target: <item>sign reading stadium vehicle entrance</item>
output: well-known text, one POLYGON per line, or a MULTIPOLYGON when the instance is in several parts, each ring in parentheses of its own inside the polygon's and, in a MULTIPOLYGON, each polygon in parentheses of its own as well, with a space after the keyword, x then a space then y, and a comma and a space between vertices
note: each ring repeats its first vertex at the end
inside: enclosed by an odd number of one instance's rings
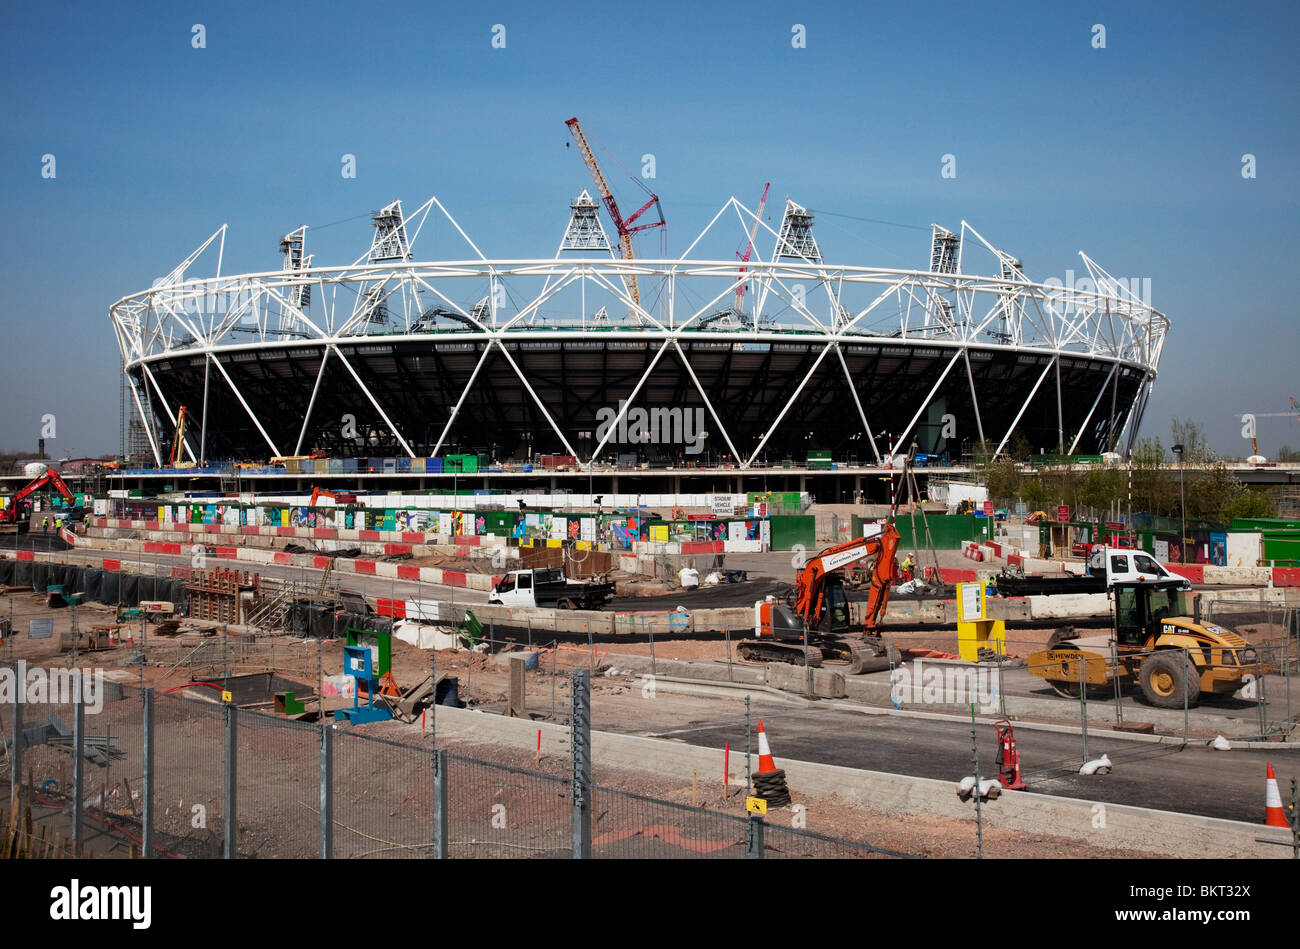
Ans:
MULTIPOLYGON (((964 438, 989 436, 996 458, 1016 442, 1063 445, 1065 454, 1128 450, 1147 406, 1171 323, 1149 303, 1148 282, 1114 276, 1084 254, 1079 278, 1032 280, 1018 258, 964 223, 956 233, 935 225, 928 257, 923 240, 901 250, 904 268, 828 259, 814 233, 814 213, 790 199, 773 227, 737 198, 727 199, 701 232, 677 235, 685 253, 624 260, 603 231, 596 204, 555 193, 555 251, 493 258, 493 244, 518 242, 516 230, 485 237, 451 216, 455 201, 430 199, 411 212, 396 200, 371 215, 369 236, 358 226, 358 252, 333 265, 311 255, 311 232, 286 220, 280 259, 241 276, 217 272, 227 234, 223 226, 179 265, 160 260, 161 280, 112 304, 109 312, 138 425, 140 450, 163 467, 182 406, 206 424, 185 429, 178 461, 382 458, 383 471, 420 471, 458 451, 521 464, 531 457, 574 458, 581 468, 601 464, 634 442, 646 478, 689 478, 688 469, 805 469, 801 477, 834 482, 836 463, 882 468, 903 445, 934 458, 961 458, 964 438), (720 260, 709 249, 753 241, 751 258, 720 260), (432 233, 439 235, 441 260, 428 259, 432 233), (644 294, 629 292, 633 269, 644 294)), ((1061 272, 1067 263, 1043 260, 1041 272, 1061 272)), ((858 484, 840 483, 831 494, 848 495, 858 484)), ((274 235, 252 234, 254 247, 274 235)))
POLYGON ((734 504, 732 496, 728 494, 711 495, 711 513, 716 517, 731 517, 734 513, 734 504))

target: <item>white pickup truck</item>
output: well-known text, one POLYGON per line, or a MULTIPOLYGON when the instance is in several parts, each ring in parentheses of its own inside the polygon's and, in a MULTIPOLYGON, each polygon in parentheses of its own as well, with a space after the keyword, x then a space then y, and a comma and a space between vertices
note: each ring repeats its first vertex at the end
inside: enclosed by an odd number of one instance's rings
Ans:
POLYGON ((1087 574, 1080 576, 1050 577, 1013 576, 1006 571, 996 579, 997 590, 1004 596, 1051 595, 1059 594, 1105 592, 1119 582, 1171 580, 1182 580, 1144 551, 1135 549, 1097 546, 1092 549, 1087 562, 1087 574))
POLYGON ((614 595, 614 584, 606 582, 569 580, 560 568, 535 568, 510 571, 500 580, 489 595, 489 603, 509 606, 548 607, 563 609, 598 609, 614 595))

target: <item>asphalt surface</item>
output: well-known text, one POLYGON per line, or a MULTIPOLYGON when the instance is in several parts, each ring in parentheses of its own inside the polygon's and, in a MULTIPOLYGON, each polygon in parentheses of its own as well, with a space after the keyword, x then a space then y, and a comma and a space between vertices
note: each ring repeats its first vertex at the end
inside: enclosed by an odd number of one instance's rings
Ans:
MULTIPOLYGON (((1300 777, 1300 750, 1219 752, 1200 745, 1182 747, 1106 739, 1092 733, 1087 747, 1090 759, 1107 753, 1114 766, 1110 775, 1080 776, 1077 772, 1084 759, 1081 736, 1021 728, 1015 733, 1028 792, 1139 806, 1256 823, 1263 821, 1266 763, 1271 761, 1284 788, 1292 775, 1300 777)), ((974 771, 969 723, 865 715, 829 706, 797 709, 765 705, 755 717, 761 717, 778 767, 784 758, 957 782, 974 771)), ((718 726, 702 724, 648 734, 718 749, 727 741, 737 750, 746 747, 743 710, 735 723, 718 726)), ((988 725, 977 725, 981 775, 994 775, 997 747, 994 729, 988 725)), ((610 729, 597 715, 592 727, 610 729)))

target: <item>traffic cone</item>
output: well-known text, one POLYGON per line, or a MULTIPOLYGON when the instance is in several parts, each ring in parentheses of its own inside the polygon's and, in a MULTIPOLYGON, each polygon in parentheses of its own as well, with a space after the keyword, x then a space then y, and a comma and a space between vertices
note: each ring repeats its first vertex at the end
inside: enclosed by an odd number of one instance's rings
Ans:
POLYGON ((1285 814, 1278 784, 1272 764, 1270 761, 1267 766, 1266 799, 1266 814, 1265 825, 1290 829, 1290 825, 1285 814))
POLYGON ((762 721, 758 720, 759 766, 758 774, 771 773, 777 771, 762 721))
POLYGON ((753 777, 753 795, 766 800, 770 805, 778 807, 788 806, 792 801, 786 784, 784 770, 776 768, 763 725, 760 719, 758 725, 759 753, 759 770, 753 777))

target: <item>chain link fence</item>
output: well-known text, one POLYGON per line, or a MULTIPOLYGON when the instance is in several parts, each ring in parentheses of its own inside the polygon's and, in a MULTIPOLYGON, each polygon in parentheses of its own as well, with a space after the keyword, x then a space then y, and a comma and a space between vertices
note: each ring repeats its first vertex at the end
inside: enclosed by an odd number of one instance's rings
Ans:
MULTIPOLYGON (((508 858, 703 858, 904 856, 792 827, 755 828, 755 819, 638 794, 592 781, 589 733, 569 743, 568 774, 560 775, 433 749, 433 741, 398 742, 353 728, 307 723, 214 701, 152 691, 97 678, 91 690, 75 685, 61 701, 4 705, 3 803, 29 808, 43 835, 72 842, 65 849, 92 856, 290 858, 327 857, 357 859, 429 857, 508 858)), ((589 671, 578 669, 569 684, 570 717, 589 722, 589 671)), ((17 666, 0 663, 12 675, 17 666)))

